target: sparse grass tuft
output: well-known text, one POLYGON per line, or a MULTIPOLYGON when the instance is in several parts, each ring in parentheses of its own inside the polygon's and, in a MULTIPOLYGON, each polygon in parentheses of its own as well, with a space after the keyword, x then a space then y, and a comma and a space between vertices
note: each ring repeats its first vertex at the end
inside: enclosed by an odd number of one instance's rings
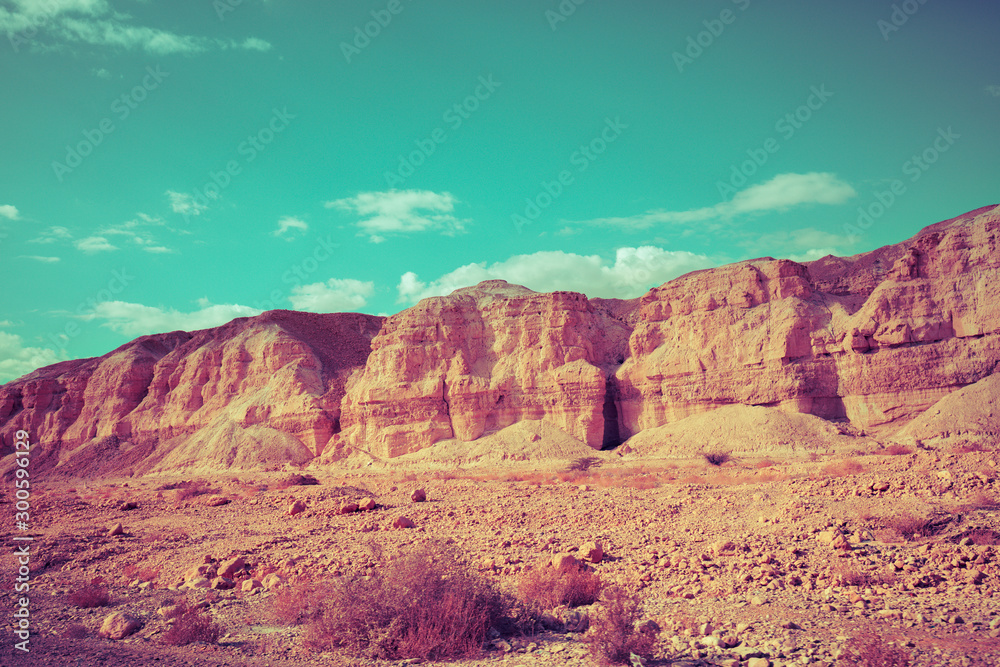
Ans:
POLYGON ((912 450, 908 447, 902 444, 896 443, 885 448, 881 453, 885 455, 895 456, 898 455, 907 455, 912 453, 912 450))
POLYGON ((204 609, 197 607, 189 607, 185 606, 175 618, 174 622, 163 636, 163 641, 169 645, 178 646, 199 642, 213 644, 217 643, 221 633, 221 628, 204 609))
POLYGON ((568 466, 567 471, 576 471, 585 472, 590 470, 591 468, 598 467, 603 463, 602 459, 595 457, 583 457, 575 460, 568 466))
POLYGON ((591 653, 603 664, 630 664, 632 653, 647 660, 652 654, 656 639, 650 634, 636 630, 635 625, 639 618, 640 612, 637 598, 617 585, 604 590, 601 599, 601 608, 596 617, 591 623, 592 634, 589 638, 591 653))
POLYGON ((543 610, 551 609, 559 605, 576 606, 591 604, 597 600, 602 586, 599 576, 582 565, 561 570, 545 565, 522 572, 518 579, 518 597, 528 605, 536 604, 543 610))
POLYGON ((931 536, 938 531, 932 521, 926 518, 917 517, 910 514, 902 514, 893 517, 887 518, 884 523, 886 529, 899 538, 905 541, 931 536))
POLYGON ((864 467, 859 462, 848 460, 840 460, 828 463, 822 468, 822 472, 826 475, 836 477, 848 476, 858 474, 864 471, 864 467))
POLYGON ((909 667, 912 663, 910 654, 905 650, 887 642, 884 636, 870 631, 856 636, 848 641, 838 661, 838 665, 857 667, 909 667))

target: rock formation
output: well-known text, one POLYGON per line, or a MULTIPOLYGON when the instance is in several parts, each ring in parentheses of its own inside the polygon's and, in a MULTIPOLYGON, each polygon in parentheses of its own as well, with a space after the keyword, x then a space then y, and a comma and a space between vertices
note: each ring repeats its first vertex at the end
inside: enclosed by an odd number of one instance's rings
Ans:
POLYGON ((0 387, 0 422, 7 455, 17 429, 27 430, 41 451, 32 459, 35 471, 61 464, 71 471, 154 467, 163 461, 168 468, 204 467, 227 468, 307 461, 320 452, 339 425, 340 407, 348 374, 364 363, 383 318, 356 314, 320 315, 273 310, 253 318, 241 318, 218 328, 189 333, 175 332, 141 337, 102 357, 55 364, 0 387))
POLYGON ((58 466, 69 472, 250 468, 311 461, 332 462, 359 451, 384 459, 415 452, 441 441, 470 442, 523 422, 546 422, 592 448, 612 447, 632 435, 727 405, 761 406, 848 422, 872 435, 894 432, 946 395, 993 375, 1000 364, 1000 210, 991 206, 930 226, 908 241, 849 258, 828 257, 806 264, 766 257, 687 274, 630 301, 594 299, 570 291, 543 294, 495 280, 424 301, 387 319, 355 314, 318 315, 276 310, 205 331, 168 333, 140 338, 100 358, 62 362, 0 387, 0 455, 11 454, 16 429, 25 429, 42 446, 32 460, 36 470, 58 466))

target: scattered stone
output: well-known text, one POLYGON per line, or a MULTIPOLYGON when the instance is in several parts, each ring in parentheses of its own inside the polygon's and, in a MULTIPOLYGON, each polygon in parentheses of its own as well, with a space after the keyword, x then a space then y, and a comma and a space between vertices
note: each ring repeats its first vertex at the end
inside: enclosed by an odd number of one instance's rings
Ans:
POLYGON ((397 517, 393 523, 393 528, 403 529, 414 528, 417 526, 413 521, 406 517, 397 517))
POLYGON ((566 553, 560 553, 553 556, 550 561, 551 566, 558 570, 563 570, 575 567, 578 567, 579 563, 573 555, 566 553))
POLYGON ((219 590, 227 590, 235 588, 236 584, 234 580, 232 579, 220 576, 213 579, 210 586, 212 589, 219 590))
POLYGON ((339 509, 339 514, 349 514, 353 513, 358 512, 360 506, 356 503, 351 502, 343 504, 339 509))
POLYGON ((370 511, 375 509, 377 504, 374 499, 369 497, 362 501, 358 505, 358 509, 361 511, 370 511))
POLYGON ((119 507, 119 511, 128 511, 133 510, 138 508, 138 504, 133 501, 129 501, 122 503, 119 507))
POLYGON ((579 548, 580 558, 585 561, 593 563, 599 563, 603 560, 604 552, 602 544, 596 541, 591 541, 584 544, 579 548))
POLYGON ((288 515, 295 515, 300 513, 306 510, 306 506, 304 502, 300 500, 294 500, 289 506, 287 512, 288 515))
POLYGON ((241 589, 244 592, 249 592, 263 587, 262 581, 255 579, 248 579, 242 582, 241 589))
POLYGON ((417 489, 412 492, 411 497, 411 502, 422 502, 426 501, 426 494, 425 490, 421 488, 422 489, 417 489))
POLYGON ((124 535, 124 529, 121 523, 116 523, 111 526, 108 531, 107 536, 112 537, 124 535))
POLYGON ((216 507, 225 505, 231 502, 229 498, 217 494, 208 496, 202 501, 202 504, 209 507, 216 507))
POLYGON ((244 568, 246 564, 244 557, 238 555, 237 557, 225 560, 219 563, 217 570, 218 576, 228 578, 234 578, 235 574, 244 568))
POLYGON ((136 616, 124 611, 116 611, 105 617, 98 632, 99 636, 113 640, 120 640, 134 633, 142 627, 142 623, 136 616))
POLYGON ((265 589, 272 590, 278 587, 284 583, 284 578, 275 573, 271 573, 266 575, 261 582, 265 589))

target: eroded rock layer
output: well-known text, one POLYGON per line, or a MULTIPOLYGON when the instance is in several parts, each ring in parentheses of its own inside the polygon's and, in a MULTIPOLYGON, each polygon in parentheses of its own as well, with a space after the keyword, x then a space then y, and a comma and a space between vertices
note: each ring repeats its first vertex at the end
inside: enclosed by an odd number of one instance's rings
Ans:
POLYGON ((132 466, 149 470, 165 459, 172 469, 203 466, 218 468, 239 467, 241 460, 259 465, 307 461, 319 453, 339 426, 340 406, 348 374, 364 363, 383 318, 356 314, 321 315, 274 310, 256 317, 238 319, 221 327, 191 333, 177 332, 141 337, 102 357, 59 363, 0 387, 0 417, 4 445, 11 446, 15 430, 24 429, 41 445, 32 465, 37 468, 72 462, 76 468, 99 469, 132 466))
POLYGON ((582 294, 567 292, 541 294, 501 281, 488 281, 443 297, 425 299, 414 307, 388 318, 375 341, 364 371, 351 378, 343 408, 343 432, 335 438, 339 448, 361 449, 386 458, 413 452, 444 439, 472 440, 525 419, 549 421, 592 447, 599 448, 605 443, 605 401, 609 375, 624 359, 629 328, 602 307, 596 307, 582 294))

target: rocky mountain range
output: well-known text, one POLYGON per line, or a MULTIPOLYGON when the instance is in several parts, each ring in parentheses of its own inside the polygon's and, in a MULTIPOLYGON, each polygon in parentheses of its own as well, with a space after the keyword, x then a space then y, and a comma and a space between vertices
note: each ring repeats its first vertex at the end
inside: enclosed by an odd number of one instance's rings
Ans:
MULTIPOLYGON (((573 292, 538 293, 503 281, 489 281, 424 301, 390 317, 272 311, 206 330, 143 336, 101 357, 57 363, 0 387, 0 457, 12 454, 15 430, 27 430, 38 444, 33 469, 92 475, 184 470, 274 469, 288 464, 333 463, 359 452, 385 459, 415 452, 447 439, 468 442, 529 420, 545 421, 594 449, 614 447, 639 433, 726 406, 759 406, 823 418, 854 432, 884 438, 915 432, 910 423, 921 417, 920 438, 938 436, 926 411, 954 392, 991 378, 1000 360, 1000 207, 986 207, 927 227, 911 239, 856 256, 801 263, 767 257, 680 276, 634 300, 592 299, 573 292)), ((998 416, 989 409, 974 431, 995 436, 998 416)))

